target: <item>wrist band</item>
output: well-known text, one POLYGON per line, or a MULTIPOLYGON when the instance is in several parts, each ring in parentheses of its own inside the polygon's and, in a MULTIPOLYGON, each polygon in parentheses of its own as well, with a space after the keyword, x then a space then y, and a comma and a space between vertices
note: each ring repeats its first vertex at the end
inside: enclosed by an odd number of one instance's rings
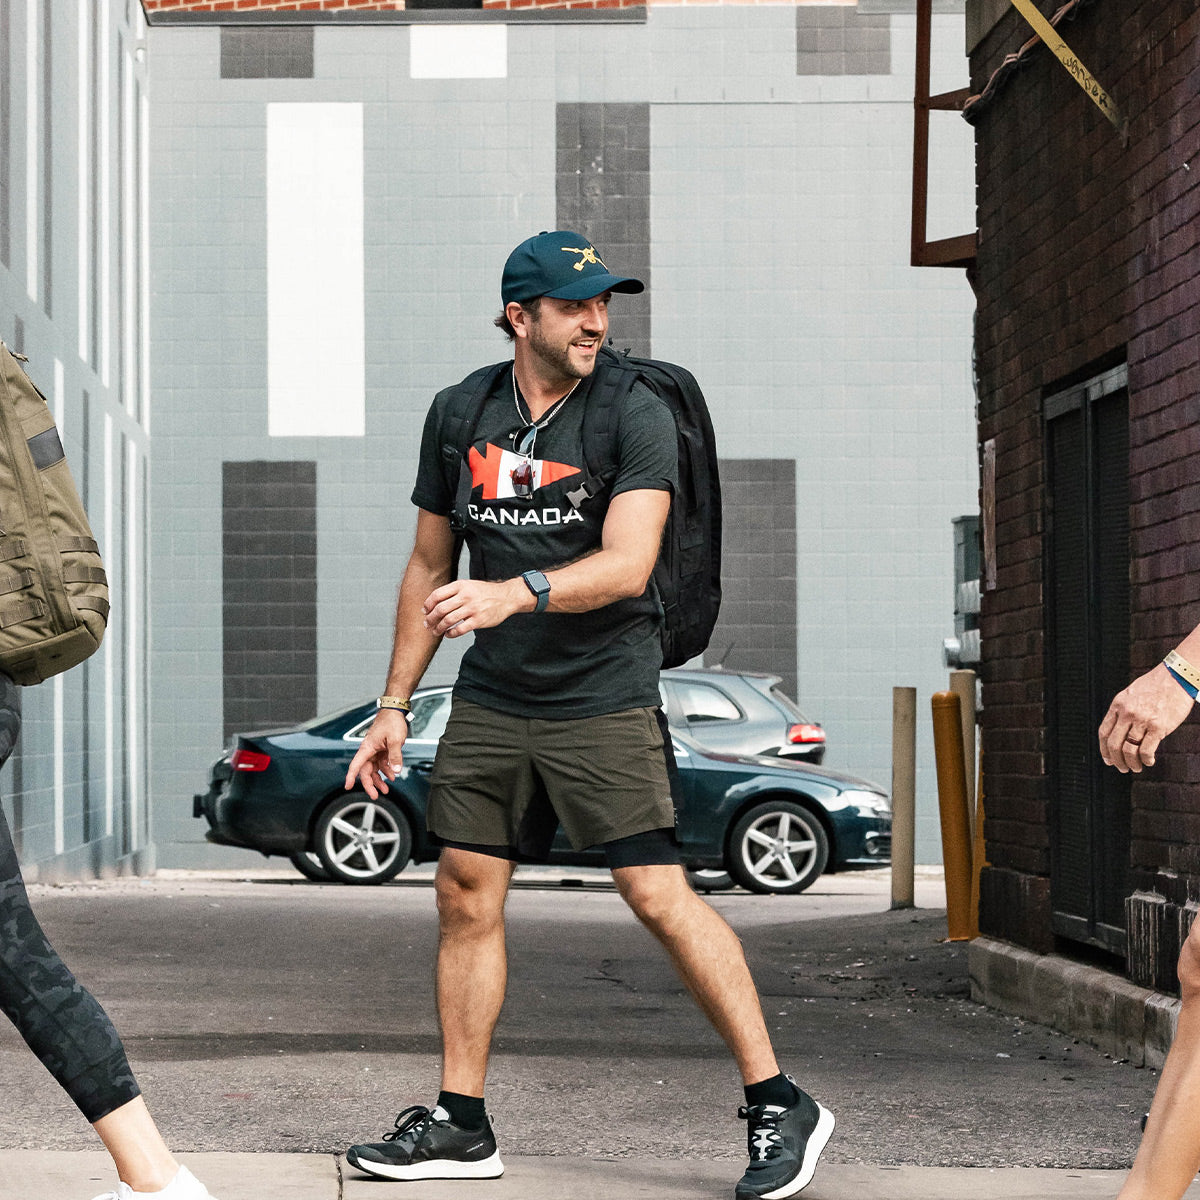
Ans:
POLYGON ((411 711, 411 704, 408 698, 389 696, 382 696, 377 699, 377 710, 392 709, 403 711, 407 713, 411 711))
POLYGON ((1173 669, 1168 667, 1169 673, 1172 677, 1189 696, 1194 702, 1200 702, 1200 689, 1186 680, 1173 669))
POLYGON ((1178 679, 1191 685, 1193 690, 1193 699, 1200 688, 1200 672, 1173 649, 1163 659, 1164 664, 1178 679))

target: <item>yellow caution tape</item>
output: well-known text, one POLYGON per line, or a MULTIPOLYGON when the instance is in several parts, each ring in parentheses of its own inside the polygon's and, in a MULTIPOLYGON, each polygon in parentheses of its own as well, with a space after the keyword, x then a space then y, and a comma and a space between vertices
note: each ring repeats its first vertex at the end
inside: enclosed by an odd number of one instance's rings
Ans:
POLYGON ((1032 0, 1012 0, 1012 4, 1025 18, 1044 43, 1054 54, 1112 124, 1120 131, 1123 127, 1123 119, 1115 103, 1089 72, 1051 24, 1035 6, 1032 0))

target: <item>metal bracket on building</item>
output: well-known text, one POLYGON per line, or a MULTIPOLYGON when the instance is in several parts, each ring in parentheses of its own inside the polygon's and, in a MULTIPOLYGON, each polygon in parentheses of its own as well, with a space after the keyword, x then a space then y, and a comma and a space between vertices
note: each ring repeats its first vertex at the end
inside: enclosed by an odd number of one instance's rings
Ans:
POLYGON ((917 0, 916 80, 914 102, 914 130, 911 266, 972 267, 976 259, 977 233, 927 242, 928 173, 929 161, 929 114, 931 110, 960 111, 970 94, 970 88, 930 96, 930 71, 932 0, 917 0))

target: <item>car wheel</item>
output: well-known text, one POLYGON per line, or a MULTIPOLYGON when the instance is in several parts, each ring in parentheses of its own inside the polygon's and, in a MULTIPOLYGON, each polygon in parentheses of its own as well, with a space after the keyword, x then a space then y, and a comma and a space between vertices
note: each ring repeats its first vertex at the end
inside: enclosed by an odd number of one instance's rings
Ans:
POLYGON ((396 876, 410 860, 412 843, 411 829, 403 813, 392 801, 383 797, 373 800, 360 792, 332 802, 318 820, 314 837, 314 847, 323 867, 333 879, 346 884, 380 884, 396 876))
POLYGON ((330 874, 324 867, 318 855, 311 851, 291 853, 288 857, 294 868, 311 881, 318 882, 329 882, 331 878, 330 874))
POLYGON ((829 839, 820 821, 809 809, 793 801, 777 800, 760 803, 748 810, 736 823, 731 834, 729 868, 734 880, 749 890, 762 894, 792 894, 804 891, 822 874, 829 859, 829 839))
POLYGON ((728 872, 718 869, 696 869, 688 871, 689 880, 696 891, 706 893, 729 890, 737 885, 728 872))

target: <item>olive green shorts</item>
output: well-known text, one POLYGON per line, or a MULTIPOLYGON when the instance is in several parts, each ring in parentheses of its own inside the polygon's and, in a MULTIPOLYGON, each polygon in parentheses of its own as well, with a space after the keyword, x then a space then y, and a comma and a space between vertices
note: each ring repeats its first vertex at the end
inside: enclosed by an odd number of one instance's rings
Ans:
POLYGON ((452 844, 509 849, 515 859, 543 860, 560 822, 574 849, 581 850, 652 830, 675 828, 671 781, 675 768, 656 708, 641 708, 580 719, 554 720, 522 717, 486 708, 456 697, 434 763, 427 817, 428 829, 439 839, 452 844))

